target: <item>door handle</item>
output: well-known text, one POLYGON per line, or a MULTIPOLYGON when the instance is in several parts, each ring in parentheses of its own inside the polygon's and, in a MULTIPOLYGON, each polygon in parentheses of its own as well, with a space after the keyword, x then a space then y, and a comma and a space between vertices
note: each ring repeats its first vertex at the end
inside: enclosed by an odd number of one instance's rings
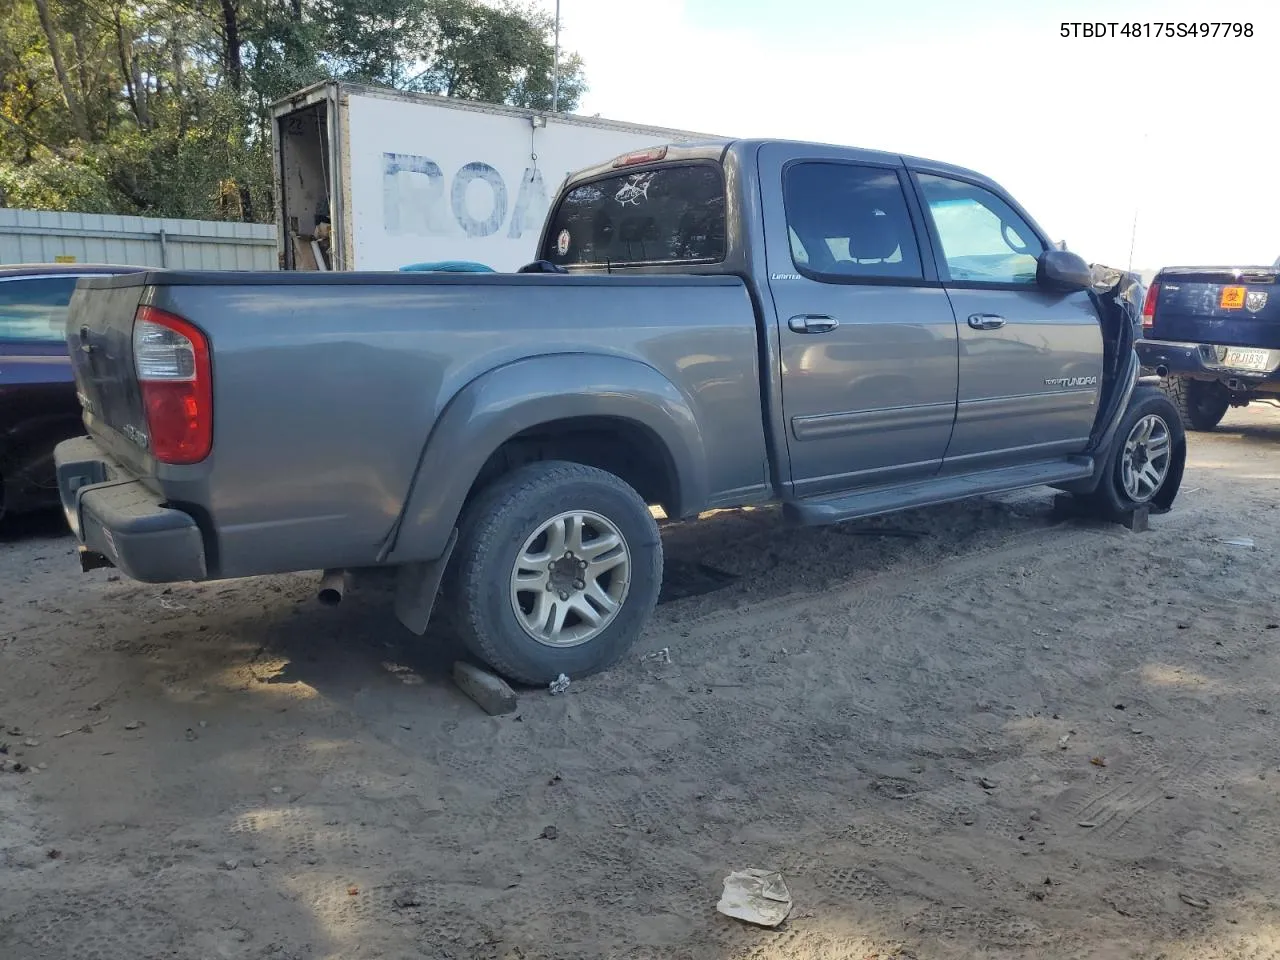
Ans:
POLYGON ((1005 318, 991 314, 973 314, 968 317, 968 325, 975 330, 995 330, 1003 327, 1006 323, 1005 318))
POLYGON ((819 334, 826 333, 838 327, 839 323, 835 318, 823 315, 802 315, 789 318, 788 327, 794 332, 804 334, 819 334))

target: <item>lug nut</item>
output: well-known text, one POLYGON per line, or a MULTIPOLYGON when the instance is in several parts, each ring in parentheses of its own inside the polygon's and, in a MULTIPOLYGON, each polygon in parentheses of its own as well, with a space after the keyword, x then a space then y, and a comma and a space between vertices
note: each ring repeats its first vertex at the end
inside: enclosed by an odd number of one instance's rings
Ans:
POLYGON ((558 595, 562 601, 567 601, 570 595, 566 592, 562 592, 558 595))
POLYGON ((574 587, 579 590, 583 589, 585 585, 584 581, 578 580, 574 582, 574 587))

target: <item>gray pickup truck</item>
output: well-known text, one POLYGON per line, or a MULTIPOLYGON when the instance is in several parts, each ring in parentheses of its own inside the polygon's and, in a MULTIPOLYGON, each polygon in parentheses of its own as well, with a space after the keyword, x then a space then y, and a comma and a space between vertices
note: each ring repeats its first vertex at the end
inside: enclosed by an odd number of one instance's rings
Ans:
POLYGON ((1112 513, 1170 506, 1180 483, 1186 445, 1176 412, 1159 390, 1140 383, 1133 342, 1141 308, 1072 253, 1053 248, 1035 222, 993 181, 955 166, 856 149, 772 141, 730 141, 656 148, 621 157, 568 178, 549 213, 536 264, 518 274, 156 273, 80 282, 67 324, 87 436, 59 445, 56 458, 63 505, 87 566, 109 562, 142 582, 194 581, 325 569, 326 597, 338 597, 347 578, 374 571, 394 573, 397 615, 409 629, 423 634, 434 612, 475 655, 514 680, 533 683, 594 672, 616 661, 636 638, 657 600, 664 562, 654 506, 676 519, 719 508, 781 501, 786 519, 819 525, 1045 484, 1112 513))

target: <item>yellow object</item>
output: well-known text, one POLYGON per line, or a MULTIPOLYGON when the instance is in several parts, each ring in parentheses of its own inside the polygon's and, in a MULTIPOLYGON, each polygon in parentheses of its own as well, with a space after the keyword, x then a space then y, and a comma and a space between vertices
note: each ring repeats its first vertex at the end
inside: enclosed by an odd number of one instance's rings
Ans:
POLYGON ((1226 286, 1222 288, 1220 299, 1220 309, 1239 309, 1244 306, 1246 295, 1246 288, 1242 286, 1226 286))

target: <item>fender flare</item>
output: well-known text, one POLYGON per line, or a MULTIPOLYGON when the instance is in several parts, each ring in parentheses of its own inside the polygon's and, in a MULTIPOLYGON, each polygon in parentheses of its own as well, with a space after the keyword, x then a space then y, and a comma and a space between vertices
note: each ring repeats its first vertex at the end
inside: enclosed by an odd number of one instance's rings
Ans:
POLYGON ((619 419, 646 429, 666 451, 674 475, 680 512, 687 515, 708 501, 708 475, 704 440, 687 398, 667 377, 639 360, 615 356, 577 353, 536 356, 494 368, 470 381, 449 400, 427 438, 398 519, 383 544, 380 560, 395 564, 436 560, 444 553, 467 496, 486 461, 508 440, 528 429, 555 421, 585 417, 619 419))

